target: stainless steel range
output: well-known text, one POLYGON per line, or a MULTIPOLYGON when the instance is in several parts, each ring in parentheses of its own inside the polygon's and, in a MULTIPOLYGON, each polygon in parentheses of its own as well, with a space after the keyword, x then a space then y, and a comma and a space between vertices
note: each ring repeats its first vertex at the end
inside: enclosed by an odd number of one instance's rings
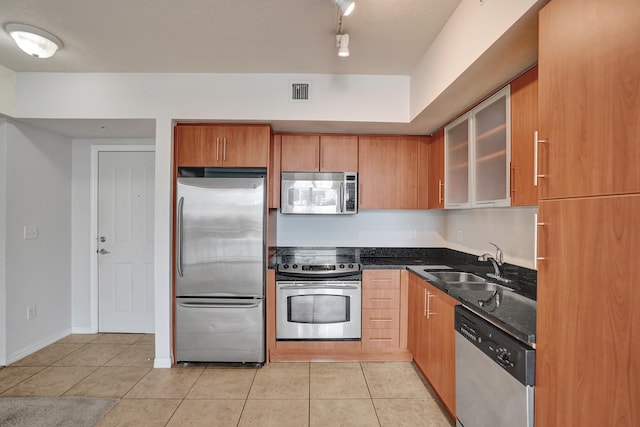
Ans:
POLYGON ((281 340, 359 340, 361 336, 361 267, 352 256, 322 256, 314 255, 302 256, 282 257, 282 262, 276 266, 276 339, 281 340))

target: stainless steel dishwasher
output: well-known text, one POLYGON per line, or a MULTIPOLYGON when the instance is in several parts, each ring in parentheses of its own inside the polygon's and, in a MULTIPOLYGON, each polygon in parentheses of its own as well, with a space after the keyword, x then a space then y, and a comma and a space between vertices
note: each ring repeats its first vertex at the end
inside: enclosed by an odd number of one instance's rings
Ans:
POLYGON ((458 427, 533 427, 534 423, 533 407, 534 401, 534 375, 535 351, 469 310, 461 306, 456 306, 455 313, 456 347, 456 414, 458 427))

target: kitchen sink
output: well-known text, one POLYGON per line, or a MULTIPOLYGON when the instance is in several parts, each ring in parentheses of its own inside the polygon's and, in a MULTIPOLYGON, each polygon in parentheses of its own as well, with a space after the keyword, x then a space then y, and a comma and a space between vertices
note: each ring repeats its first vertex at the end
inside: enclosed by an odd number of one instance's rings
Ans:
POLYGON ((475 275, 471 273, 463 272, 453 272, 449 271, 443 272, 433 272, 425 270, 428 274, 434 277, 447 283, 448 284, 454 282, 463 282, 466 284, 483 283, 488 281, 480 276, 475 275))
POLYGON ((511 291, 511 289, 494 283, 486 282, 460 282, 456 283, 452 282, 451 283, 447 283, 447 287, 452 290, 469 291, 487 291, 494 292, 498 290, 502 290, 511 291))

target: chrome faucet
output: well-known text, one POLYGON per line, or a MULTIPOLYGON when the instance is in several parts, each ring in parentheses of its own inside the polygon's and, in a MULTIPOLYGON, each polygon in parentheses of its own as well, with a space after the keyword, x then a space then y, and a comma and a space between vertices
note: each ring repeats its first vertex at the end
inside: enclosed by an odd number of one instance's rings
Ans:
POLYGON ((495 257, 491 256, 489 253, 485 253, 479 256, 478 259, 480 261, 487 261, 491 262, 494 269, 494 273, 488 273, 487 276, 492 278, 502 283, 510 283, 511 280, 504 278, 500 270, 500 266, 502 266, 503 262, 503 251, 495 243, 491 242, 489 243, 496 248, 496 253, 495 257))

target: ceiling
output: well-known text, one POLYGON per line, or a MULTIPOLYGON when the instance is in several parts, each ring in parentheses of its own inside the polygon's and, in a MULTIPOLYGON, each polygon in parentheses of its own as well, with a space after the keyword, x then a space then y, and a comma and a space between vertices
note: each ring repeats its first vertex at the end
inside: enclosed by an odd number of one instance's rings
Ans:
POLYGON ((461 0, 358 0, 355 11, 343 20, 343 32, 350 34, 350 58, 338 58, 335 43, 339 9, 329 0, 112 0, 108 1, 48 0, 0 0, 0 25, 16 22, 37 26, 59 37, 65 45, 52 59, 44 60, 30 57, 18 50, 6 31, 0 31, 0 64, 17 72, 46 72, 263 73, 295 73, 409 75, 461 0))
MULTIPOLYGON (((410 75, 461 0, 356 0, 356 8, 350 16, 343 18, 342 30, 350 35, 350 58, 338 58, 335 43, 339 9, 329 0, 83 0, 0 0, 0 24, 3 28, 9 22, 27 23, 51 32, 62 40, 63 46, 54 57, 45 60, 30 57, 19 50, 5 31, 0 30, 0 64, 16 72, 257 73, 410 75)), ((465 85, 453 85, 457 92, 434 103, 411 123, 366 123, 285 121, 269 122, 276 131, 380 133, 425 133, 476 101, 520 71, 536 57, 537 14, 532 14, 519 24, 505 47, 494 55, 501 58, 506 50, 520 55, 506 64, 502 61, 474 65, 461 78, 466 80, 465 85)), ((22 119, 20 121, 72 138, 125 137, 154 137, 156 123, 152 120, 78 120, 22 119)))

